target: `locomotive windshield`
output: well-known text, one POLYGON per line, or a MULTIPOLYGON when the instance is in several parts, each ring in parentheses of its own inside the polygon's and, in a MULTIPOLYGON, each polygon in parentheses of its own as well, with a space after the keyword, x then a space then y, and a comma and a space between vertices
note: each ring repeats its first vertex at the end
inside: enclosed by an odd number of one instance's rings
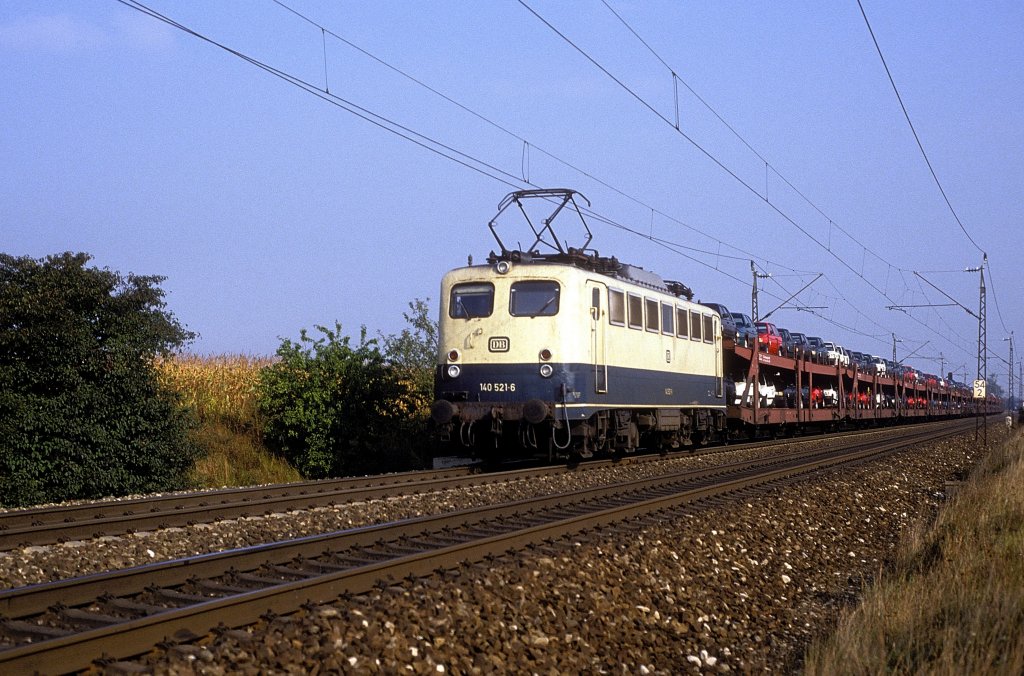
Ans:
POLYGON ((540 316, 552 316, 558 313, 560 288, 559 283, 552 281, 523 281, 512 284, 510 298, 510 315, 515 316, 535 317, 540 316))
POLYGON ((463 318, 486 317, 492 315, 494 302, 494 286, 489 283, 465 283, 452 286, 449 308, 449 315, 453 318, 463 318))

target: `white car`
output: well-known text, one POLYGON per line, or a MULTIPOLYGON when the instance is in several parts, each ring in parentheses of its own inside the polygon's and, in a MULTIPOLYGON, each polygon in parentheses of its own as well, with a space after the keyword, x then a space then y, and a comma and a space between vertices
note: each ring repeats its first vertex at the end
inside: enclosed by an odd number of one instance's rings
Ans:
MULTIPOLYGON (((759 383, 758 392, 760 401, 759 405, 765 407, 773 407, 777 394, 777 389, 774 384, 769 384, 764 376, 759 383)), ((748 383, 742 380, 735 383, 735 399, 734 403, 737 405, 750 405, 753 392, 753 387, 748 394, 748 383)))
POLYGON ((875 370, 878 375, 886 375, 887 368, 885 360, 881 357, 872 355, 869 359, 875 370))
POLYGON ((850 365, 850 358, 843 347, 837 344, 830 342, 825 342, 823 348, 826 357, 826 361, 846 367, 850 365))
POLYGON ((834 407, 838 405, 839 399, 838 391, 834 387, 830 386, 822 390, 823 405, 827 407, 834 407))

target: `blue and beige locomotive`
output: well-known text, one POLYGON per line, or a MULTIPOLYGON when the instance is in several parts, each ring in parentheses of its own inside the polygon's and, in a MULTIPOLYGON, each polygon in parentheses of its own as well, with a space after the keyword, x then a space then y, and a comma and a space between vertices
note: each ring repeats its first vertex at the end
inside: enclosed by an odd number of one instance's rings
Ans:
POLYGON ((501 250, 490 254, 485 265, 471 265, 450 271, 442 279, 439 330, 439 351, 432 418, 450 450, 480 457, 542 456, 590 457, 596 453, 630 452, 638 448, 671 448, 704 443, 726 433, 726 401, 723 390, 721 318, 714 310, 692 302, 692 292, 681 283, 664 281, 657 275, 587 249, 592 236, 576 199, 586 199, 570 189, 516 191, 505 197, 489 225, 501 250), (498 219, 507 212, 520 212, 533 233, 534 243, 522 250, 507 249, 497 231, 498 219), (586 237, 582 248, 569 247, 556 235, 551 222, 562 212, 577 214, 586 237), (551 214, 538 223, 529 214, 538 205, 554 205, 551 214))

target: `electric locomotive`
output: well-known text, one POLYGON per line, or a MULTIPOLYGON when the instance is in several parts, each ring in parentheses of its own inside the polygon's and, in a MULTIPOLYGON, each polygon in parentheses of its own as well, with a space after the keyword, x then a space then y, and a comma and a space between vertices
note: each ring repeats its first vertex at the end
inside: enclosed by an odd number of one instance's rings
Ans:
POLYGON ((439 348, 432 419, 450 451, 484 458, 537 457, 590 457, 596 453, 631 452, 639 447, 668 448, 704 443, 726 433, 721 317, 712 309, 692 302, 692 293, 686 286, 588 249, 592 236, 577 200, 587 198, 569 189, 514 191, 504 198, 489 226, 501 250, 490 254, 485 265, 471 265, 449 271, 442 279, 439 328, 439 348), (532 245, 523 249, 508 249, 497 232, 500 217, 519 212, 535 236, 532 245), (551 227, 556 215, 576 213, 586 237, 581 248, 569 247, 551 227), (539 222, 529 212, 553 204, 551 214, 539 222))

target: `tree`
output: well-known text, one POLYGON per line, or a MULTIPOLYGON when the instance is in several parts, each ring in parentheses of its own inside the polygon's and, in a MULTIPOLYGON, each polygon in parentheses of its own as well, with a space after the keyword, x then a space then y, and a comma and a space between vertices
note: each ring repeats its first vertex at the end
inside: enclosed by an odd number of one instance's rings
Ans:
POLYGON ((174 394, 160 387, 153 358, 167 354, 193 338, 165 308, 160 276, 121 275, 113 271, 88 266, 90 255, 70 252, 38 259, 0 254, 0 502, 11 505, 182 488, 198 451, 188 437, 191 421, 174 394))
POLYGON ((304 328, 297 343, 284 338, 277 352, 280 360, 262 371, 259 389, 259 405, 265 420, 264 438, 269 447, 282 455, 307 477, 316 478, 407 469, 416 462, 402 433, 407 417, 400 403, 408 397, 409 387, 381 353, 375 340, 367 340, 364 327, 358 346, 353 346, 349 337, 342 335, 340 323, 332 329, 316 326, 322 337, 313 340, 304 328))

